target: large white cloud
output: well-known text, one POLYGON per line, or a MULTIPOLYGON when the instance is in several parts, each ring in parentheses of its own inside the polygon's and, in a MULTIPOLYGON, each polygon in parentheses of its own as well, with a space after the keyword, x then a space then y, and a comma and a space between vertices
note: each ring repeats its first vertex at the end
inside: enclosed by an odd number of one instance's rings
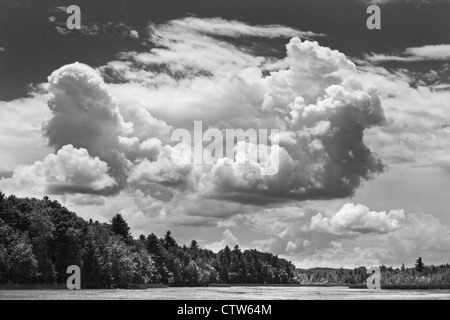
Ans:
POLYGON ((86 149, 77 149, 70 145, 65 145, 55 154, 51 154, 45 157, 43 161, 37 161, 31 165, 20 166, 14 170, 13 179, 21 185, 29 187, 34 186, 50 194, 57 194, 66 192, 73 193, 104 193, 108 190, 116 186, 116 181, 108 175, 108 164, 96 157, 91 157, 88 153, 86 149))
POLYGON ((146 111, 128 107, 123 110, 127 122, 119 110, 116 99, 112 95, 99 73, 85 64, 75 63, 61 67, 50 75, 48 89, 48 104, 53 116, 44 124, 44 132, 49 144, 57 150, 70 143, 77 148, 84 148, 93 156, 97 156, 108 163, 111 173, 118 183, 118 188, 123 188, 132 162, 139 158, 156 158, 160 147, 156 140, 149 140, 156 135, 161 135, 161 139, 170 131, 165 123, 154 118, 146 111))
POLYGON ((351 195, 362 182, 383 171, 382 163, 363 142, 364 130, 385 123, 384 113, 375 89, 364 90, 354 65, 343 53, 321 46, 316 42, 294 38, 287 45, 286 69, 263 74, 264 63, 272 59, 257 56, 226 41, 215 38, 229 32, 228 36, 237 37, 250 34, 269 37, 281 36, 278 27, 253 27, 230 21, 230 30, 225 32, 224 21, 191 19, 192 27, 184 28, 187 20, 178 20, 151 28, 153 40, 162 46, 140 54, 122 54, 122 62, 116 61, 99 70, 106 76, 120 74, 121 83, 106 85, 98 72, 82 64, 71 64, 56 70, 49 78, 49 105, 53 115, 44 128, 50 145, 58 149, 69 143, 81 148, 107 162, 119 188, 123 188, 127 180, 135 186, 152 183, 177 189, 189 179, 194 183, 193 189, 205 197, 252 203, 264 202, 278 202, 283 199, 339 198, 351 195), (267 176, 261 166, 229 165, 222 159, 212 166, 194 170, 202 173, 189 178, 190 171, 172 164, 170 157, 158 155, 159 150, 167 149, 168 137, 171 127, 192 130, 194 120, 201 120, 207 126, 223 130, 228 128, 281 129, 279 148, 273 150, 279 158, 279 169, 277 175, 267 176))
POLYGON ((84 148, 93 156, 97 156, 108 163, 114 176, 120 181, 124 179, 125 174, 126 160, 122 152, 118 149, 119 143, 119 136, 126 134, 127 130, 132 129, 123 120, 118 110, 117 104, 109 92, 107 87, 100 75, 87 65, 76 63, 60 67, 49 76, 49 92, 48 105, 52 113, 52 117, 44 126, 44 133, 48 140, 48 144, 58 150, 64 146, 70 144, 77 148, 84 148))
POLYGON ((316 43, 293 38, 287 46, 289 69, 276 72, 261 80, 268 90, 265 94, 263 103, 266 113, 277 119, 283 119, 281 126, 284 131, 280 143, 280 169, 277 175, 264 177, 255 167, 229 167, 216 169, 213 188, 208 187, 209 195, 216 190, 216 196, 231 199, 243 199, 241 194, 228 196, 228 193, 245 192, 258 201, 272 197, 301 199, 341 197, 351 195, 364 179, 369 179, 372 175, 383 171, 383 165, 364 143, 362 134, 366 128, 385 124, 384 113, 376 90, 372 89, 365 91, 355 75, 355 66, 342 53, 321 47, 316 43))
POLYGON ((313 230, 323 231, 337 234, 358 232, 361 233, 388 233, 393 231, 399 229, 401 220, 404 219, 404 212, 401 210, 392 210, 389 212, 382 212, 370 211, 370 209, 364 205, 348 203, 335 214, 330 217, 326 217, 319 213, 311 218, 311 224, 310 228, 313 230))

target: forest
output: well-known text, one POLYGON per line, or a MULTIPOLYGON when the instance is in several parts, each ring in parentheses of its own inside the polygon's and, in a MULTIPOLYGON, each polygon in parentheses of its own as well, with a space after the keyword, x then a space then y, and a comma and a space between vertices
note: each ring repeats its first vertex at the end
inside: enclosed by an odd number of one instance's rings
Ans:
POLYGON ((199 247, 194 239, 189 246, 180 246, 169 231, 160 239, 154 234, 142 235, 137 239, 132 238, 128 224, 120 214, 115 215, 109 223, 100 223, 92 220, 86 221, 64 207, 59 202, 48 199, 21 198, 11 195, 7 197, 0 191, 0 284, 10 283, 21 284, 37 283, 42 284, 65 283, 68 276, 65 271, 69 265, 78 265, 81 269, 82 288, 108 288, 113 287, 128 288, 138 284, 159 283, 174 286, 205 286, 212 283, 286 284, 295 282, 295 267, 291 262, 268 253, 251 250, 242 251, 237 245, 231 249, 227 246, 217 253, 199 247))
MULTIPOLYGON (((131 236, 130 228, 122 215, 117 214, 107 223, 82 219, 59 203, 46 197, 42 199, 28 198, 19 198, 13 195, 7 196, 0 191, 0 284, 65 284, 68 276, 66 272, 68 266, 77 264, 81 269, 82 288, 128 288, 145 284, 161 284, 173 286, 206 286, 212 284, 243 284, 338 285, 363 284, 368 276, 365 267, 350 269, 329 269, 325 268, 305 269, 296 269, 293 263, 270 253, 253 250, 241 250, 237 245, 233 248, 226 247, 216 253, 210 250, 200 248, 196 240, 192 240, 189 246, 178 244, 169 230, 161 239, 154 234, 140 235, 136 240, 131 236)), ((448 264, 439 266, 427 265, 419 258, 413 268, 396 268, 381 266, 382 284, 435 284, 450 283, 450 268, 448 264)))
MULTIPOLYGON (((436 266, 432 265, 425 265, 420 256, 416 261, 414 267, 405 267, 404 263, 400 268, 387 267, 384 265, 380 265, 381 277, 381 285, 431 285, 450 284, 450 264, 444 264, 436 266)), ((304 285, 347 285, 364 284, 368 276, 366 267, 360 267, 352 269, 337 269, 325 268, 303 269, 297 269, 296 272, 295 282, 304 285)))

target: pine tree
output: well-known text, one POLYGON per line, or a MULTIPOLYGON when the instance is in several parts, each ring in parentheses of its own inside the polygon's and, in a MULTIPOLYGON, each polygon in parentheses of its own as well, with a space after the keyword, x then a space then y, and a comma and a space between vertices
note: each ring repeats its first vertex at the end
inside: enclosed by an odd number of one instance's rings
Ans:
POLYGON ((147 251, 152 255, 153 260, 154 260, 158 278, 158 281, 163 281, 161 282, 166 283, 168 279, 168 271, 164 261, 166 256, 166 252, 162 246, 160 241, 156 235, 153 233, 147 236, 146 247, 147 251))
POLYGON ((156 235, 152 233, 153 234, 148 235, 147 237, 146 244, 146 248, 149 253, 155 256, 160 256, 161 254, 160 242, 159 241, 156 235))
POLYGON ((6 195, 2 192, 0 190, 0 212, 3 211, 3 206, 5 202, 6 198, 6 195))
POLYGON ((171 231, 167 231, 164 237, 164 245, 167 251, 168 250, 171 248, 179 247, 178 246, 178 245, 174 238, 171 235, 171 231))
POLYGON ((115 234, 120 236, 121 238, 125 240, 130 240, 131 238, 130 228, 125 220, 122 215, 118 213, 112 218, 111 223, 111 229, 115 234))
POLYGON ((420 273, 424 271, 425 266, 423 262, 421 257, 419 257, 416 261, 415 266, 415 270, 420 273))

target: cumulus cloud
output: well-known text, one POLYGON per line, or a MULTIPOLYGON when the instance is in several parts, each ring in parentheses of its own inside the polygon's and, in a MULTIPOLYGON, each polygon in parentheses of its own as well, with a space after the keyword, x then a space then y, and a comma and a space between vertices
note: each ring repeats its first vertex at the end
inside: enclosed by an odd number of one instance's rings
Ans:
MULTIPOLYGON (((254 210, 251 205, 276 204, 297 200, 342 198, 351 195, 362 182, 383 171, 382 163, 364 142, 364 131, 385 124, 385 118, 377 91, 364 86, 355 66, 345 55, 335 50, 321 46, 316 42, 294 38, 286 45, 286 58, 280 60, 282 69, 274 69, 264 76, 264 66, 277 60, 273 57, 258 56, 219 37, 257 36, 262 37, 283 37, 284 29, 272 26, 251 27, 241 23, 229 22, 230 29, 225 28, 227 21, 194 19, 187 19, 151 27, 153 38, 159 46, 142 54, 123 53, 121 59, 97 70, 78 63, 67 65, 51 73, 48 86, 51 116, 44 126, 44 135, 57 153, 69 143, 76 149, 85 149, 90 157, 98 157, 99 161, 106 163, 106 174, 116 181, 103 188, 86 182, 82 192, 97 194, 114 193, 128 186, 131 192, 141 192, 142 196, 134 198, 142 205, 151 199, 169 203, 150 210, 158 216, 160 212, 181 224, 213 225, 237 214, 254 210), (202 120, 206 126, 222 130, 230 128, 280 129, 280 147, 274 148, 270 154, 280 158, 280 170, 275 176, 265 176, 260 165, 227 165, 224 158, 211 166, 196 167, 175 165, 170 158, 170 131, 178 127, 192 129, 192 120, 202 120), (102 76, 109 80, 120 74, 120 81, 106 84, 102 76), (222 211, 215 208, 231 202, 222 211), (185 26, 187 20, 193 25, 190 29, 185 26)), ((52 192, 77 193, 77 188, 54 184, 52 192)), ((292 242, 289 249, 300 248, 299 244, 292 242)), ((297 35, 307 35, 295 30, 290 30, 297 35)))
POLYGON ((209 249, 215 252, 217 252, 221 250, 227 246, 231 249, 236 245, 240 245, 238 240, 229 229, 226 229, 223 233, 223 237, 222 241, 214 242, 205 246, 205 248, 209 249))
MULTIPOLYGON (((150 183, 154 183, 166 186, 180 186, 184 185, 192 169, 192 165, 178 165, 174 163, 171 158, 171 151, 170 147, 166 147, 164 151, 160 155, 156 161, 151 161, 146 159, 134 166, 128 178, 128 182, 131 184, 140 185, 145 185, 150 183)), ((144 142, 144 148, 150 146, 144 142)))
POLYGON ((344 266, 352 268, 360 265, 383 264, 399 265, 403 262, 412 263, 417 256, 427 257, 431 264, 438 262, 442 252, 446 252, 450 249, 448 240, 450 236, 449 228, 438 219, 429 214, 421 213, 406 213, 402 210, 374 211, 360 204, 346 204, 337 210, 328 209, 325 214, 318 212, 314 209, 291 206, 286 206, 279 208, 270 208, 258 211, 245 215, 236 216, 232 219, 238 225, 248 225, 256 234, 265 235, 261 239, 254 241, 253 245, 262 250, 278 254, 295 262, 298 267, 315 267, 319 266, 340 267, 344 266))
POLYGON ((48 91, 48 106, 51 111, 51 117, 42 127, 49 146, 54 147, 56 151, 69 144, 77 148, 85 148, 90 155, 98 157, 108 164, 110 173, 117 180, 117 189, 111 189, 112 193, 125 186, 129 170, 137 159, 156 159, 162 144, 160 140, 151 136, 160 134, 162 139, 169 129, 165 123, 153 118, 146 110, 137 110, 130 106, 122 110, 124 117, 119 109, 116 100, 111 94, 99 73, 85 64, 75 63, 61 67, 49 76, 48 91))
POLYGON ((13 180, 17 181, 20 185, 33 185, 43 189, 50 194, 58 194, 67 192, 72 193, 95 193, 99 194, 106 193, 117 184, 115 180, 108 175, 108 164, 96 157, 91 157, 88 153, 86 149, 79 149, 75 148, 71 145, 65 145, 55 154, 51 154, 45 157, 43 161, 37 161, 33 164, 16 168, 13 174, 13 180))
MULTIPOLYGON (((269 177, 264 175, 262 167, 253 165, 231 166, 222 158, 211 167, 204 167, 194 180, 194 188, 205 198, 224 199, 246 203, 282 202, 286 199, 308 199, 346 197, 352 194, 362 182, 383 171, 382 163, 363 141, 364 131, 372 127, 386 124, 384 114, 376 89, 363 87, 355 66, 343 53, 321 46, 316 42, 294 38, 286 46, 287 56, 282 61, 286 68, 272 71, 264 77, 263 70, 266 63, 273 64, 274 57, 255 56, 247 50, 215 36, 238 37, 251 34, 263 37, 281 37, 279 27, 253 27, 233 21, 188 18, 151 26, 152 39, 158 46, 145 53, 122 53, 120 61, 115 61, 100 69, 102 75, 114 83, 108 85, 109 92, 117 98, 117 105, 124 120, 132 126, 133 133, 123 133, 124 124, 119 120, 112 126, 118 131, 109 137, 119 136, 120 149, 135 168, 129 181, 138 186, 140 176, 144 181, 177 187, 176 183, 185 184, 185 179, 173 179, 179 176, 169 158, 159 158, 155 164, 156 150, 169 143, 167 134, 174 128, 193 129, 193 122, 200 119, 206 127, 222 130, 230 128, 281 129, 279 148, 272 148, 272 155, 280 158, 279 174, 269 177), (161 141, 161 145, 148 154, 148 141, 161 141), (141 161, 144 151, 150 159, 141 161), (165 178, 155 176, 155 172, 164 173, 165 178), (144 170, 151 170, 152 175, 144 174, 144 170)), ((100 156, 113 168, 117 167, 107 159, 87 148, 91 154, 100 156)))
MULTIPOLYGON (((283 37, 287 28, 278 26, 250 26, 239 22, 211 19, 186 18, 151 27, 152 40, 160 45, 146 53, 124 53, 121 60, 112 63, 98 71, 79 63, 67 65, 53 72, 49 79, 49 107, 53 115, 43 128, 50 146, 57 150, 70 143, 76 148, 85 148, 91 156, 96 156, 107 163, 111 174, 117 181, 117 190, 128 184, 135 188, 151 185, 159 185, 177 190, 184 189, 189 181, 192 191, 207 199, 224 199, 244 203, 276 203, 292 199, 298 200, 348 197, 359 187, 362 181, 370 179, 384 169, 383 164, 364 142, 364 130, 385 124, 385 116, 376 89, 363 87, 355 66, 345 55, 335 50, 321 46, 316 42, 293 37, 286 46, 286 69, 271 71, 267 76, 263 75, 264 64, 268 61, 273 64, 273 57, 260 57, 225 40, 218 40, 219 36, 239 37, 251 35, 261 37, 283 37), (280 160, 278 174, 268 176, 261 165, 229 165, 224 157, 213 165, 194 169, 173 164, 170 155, 169 134, 174 127, 192 130, 193 120, 202 120, 205 126, 222 130, 230 128, 280 129, 280 146, 248 145, 252 148, 269 148, 267 162, 273 165, 275 158, 280 160), (106 85, 101 75, 111 75, 120 74, 122 82, 106 85)), ((308 35, 296 30, 290 30, 290 35, 308 35)))
POLYGON ((385 124, 385 116, 376 90, 372 89, 365 91, 356 78, 347 78, 346 74, 355 72, 355 66, 341 53, 320 46, 315 42, 303 41, 294 37, 287 46, 290 69, 274 72, 263 80, 268 87, 263 101, 271 101, 267 113, 285 120, 282 124, 283 130, 279 150, 280 168, 278 174, 271 176, 264 176, 258 168, 247 166, 224 167, 220 163, 213 169, 214 177, 213 185, 208 185, 208 196, 225 197, 229 199, 242 200, 242 194, 246 193, 244 201, 254 197, 256 202, 272 197, 300 199, 329 198, 343 197, 351 195, 364 179, 370 179, 373 175, 383 171, 382 163, 363 142, 364 129, 385 124))
POLYGON ((368 233, 388 233, 393 231, 399 229, 401 220, 404 219, 404 214, 403 210, 392 210, 389 212, 382 212, 370 211, 369 208, 363 205, 348 203, 335 214, 330 217, 325 217, 320 213, 312 217, 310 226, 311 230, 315 230, 340 234, 349 232, 368 233))
POLYGON ((119 136, 126 134, 131 125, 126 124, 119 112, 116 102, 109 92, 107 87, 98 73, 88 66, 80 63, 75 63, 62 67, 51 74, 48 79, 48 104, 53 116, 45 123, 43 129, 49 145, 58 150, 64 146, 70 144, 77 148, 85 148, 90 155, 98 157, 107 162, 113 175, 121 183, 125 180, 127 161, 120 149, 119 136))

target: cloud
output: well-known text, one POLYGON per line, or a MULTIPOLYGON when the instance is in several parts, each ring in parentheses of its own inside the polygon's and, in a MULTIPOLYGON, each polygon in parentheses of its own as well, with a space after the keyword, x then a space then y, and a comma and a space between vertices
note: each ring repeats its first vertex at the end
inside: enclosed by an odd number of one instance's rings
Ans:
MULTIPOLYGON (((366 129, 385 124, 384 114, 376 90, 362 88, 355 65, 342 53, 322 46, 315 42, 293 38, 286 47, 287 57, 283 60, 288 69, 272 71, 268 76, 262 76, 265 62, 273 64, 273 58, 255 56, 225 40, 220 40, 214 37, 226 35, 235 37, 257 31, 229 21, 230 31, 225 31, 226 21, 213 21, 193 18, 172 21, 166 24, 151 27, 151 33, 158 46, 147 53, 127 53, 121 55, 122 61, 111 62, 102 72, 120 81, 109 86, 117 98, 121 110, 130 105, 138 106, 175 128, 192 129, 194 120, 202 120, 205 126, 221 129, 232 128, 281 129, 283 141, 276 153, 280 153, 280 173, 273 177, 265 178, 259 166, 227 166, 222 160, 202 174, 198 183, 198 191, 208 198, 225 199, 247 203, 279 202, 289 199, 335 198, 351 195, 361 182, 383 171, 383 165, 364 143, 363 134, 366 129)), ((277 35, 276 27, 271 36, 277 35)))
POLYGON ((407 216, 406 224, 395 232, 389 235, 388 241, 395 254, 403 258, 410 256, 412 254, 422 252, 450 252, 450 229, 438 219, 430 214, 420 213, 422 214, 412 214, 407 216))
POLYGON ((450 249, 449 245, 450 230, 449 226, 430 214, 420 213, 407 213, 402 210, 374 211, 360 204, 345 204, 338 210, 327 209, 325 213, 318 213, 316 208, 311 210, 310 206, 325 205, 320 202, 315 202, 304 208, 292 206, 287 206, 280 208, 270 208, 239 216, 232 217, 236 225, 248 225, 261 239, 253 241, 253 245, 262 250, 274 253, 292 260, 297 266, 304 268, 322 266, 351 268, 362 265, 380 264, 391 265, 399 265, 403 262, 412 264, 418 256, 426 257, 430 263, 440 263, 443 252, 448 253, 450 249))
POLYGON ((428 45, 420 47, 411 47, 406 49, 404 54, 420 57, 431 60, 450 60, 450 44, 441 44, 439 45, 428 45))
POLYGON ((3 52, 7 51, 6 50, 4 47, 0 47, 0 53, 3 52))
POLYGON ((138 31, 134 30, 131 30, 130 33, 130 37, 134 39, 139 39, 139 35, 138 31))
POLYGON ((43 126, 44 134, 48 141, 49 146, 54 147, 56 151, 69 144, 77 148, 85 148, 90 155, 98 157, 108 163, 112 174, 121 185, 125 181, 127 161, 120 147, 119 137, 126 134, 132 125, 126 124, 120 114, 115 100, 110 94, 106 85, 96 71, 84 64, 76 63, 62 67, 51 74, 48 79, 48 105, 53 115, 43 126))
POLYGON ((30 164, 37 160, 41 159, 48 154, 52 149, 45 147, 45 141, 42 135, 41 129, 42 121, 50 116, 50 112, 46 105, 45 96, 41 93, 33 93, 31 97, 9 101, 0 101, 0 108, 1 112, 0 123, 0 171, 13 171, 18 165, 25 164, 30 164))
POLYGON ((365 89, 353 63, 343 54, 312 41, 292 38, 286 46, 286 58, 282 59, 287 68, 263 74, 264 63, 273 64, 274 58, 258 56, 228 41, 216 38, 225 36, 237 38, 242 36, 283 37, 286 28, 278 26, 251 26, 234 21, 187 18, 151 27, 152 37, 158 46, 145 53, 136 54, 128 53, 121 54, 121 59, 96 70, 84 64, 74 63, 55 70, 48 78, 48 105, 52 115, 42 127, 49 146, 57 152, 66 145, 86 149, 89 155, 107 163, 108 173, 118 184, 109 190, 113 194, 128 186, 151 194, 159 188, 172 195, 189 190, 200 198, 223 200, 251 204, 278 203, 295 200, 343 198, 352 195, 362 182, 382 172, 384 167, 380 160, 365 144, 363 139, 365 130, 385 124, 384 114, 377 91, 372 88, 365 89), (275 158, 280 158, 278 174, 271 176, 265 175, 262 165, 227 165, 224 157, 211 166, 192 167, 175 165, 172 161, 170 134, 175 127, 192 130, 193 120, 202 120, 205 126, 224 130, 230 128, 281 129, 280 147, 256 145, 250 147, 270 150, 267 160, 272 164, 275 158), (106 84, 102 76, 115 78, 119 74, 121 82, 106 84))
POLYGON ((323 34, 319 34, 309 31, 301 31, 293 28, 280 25, 251 25, 235 20, 226 20, 219 18, 209 18, 201 19, 194 17, 189 17, 178 20, 174 20, 163 26, 161 29, 182 29, 202 34, 206 34, 214 36, 245 37, 253 36, 253 37, 276 38, 307 37, 312 37, 323 36, 323 34))
POLYGON ((444 61, 450 60, 450 44, 441 44, 437 45, 427 45, 419 47, 410 47, 405 49, 400 56, 394 55, 378 54, 374 54, 366 55, 366 59, 372 62, 377 63, 388 62, 392 61, 399 62, 408 62, 427 61, 431 60, 444 61))
MULTIPOLYGON (((448 173, 448 165, 447 151, 450 146, 449 133, 446 129, 444 119, 450 118, 450 113, 446 103, 450 98, 450 92, 446 90, 433 90, 434 82, 429 87, 424 83, 417 83, 415 75, 405 72, 390 73, 384 68, 365 67, 362 75, 363 81, 367 86, 377 87, 389 125, 370 128, 366 130, 364 140, 385 162, 395 165, 412 166, 416 167, 421 166, 440 168, 448 173)), ((442 76, 441 81, 447 81, 442 76)))
MULTIPOLYGON (((165 186, 180 186, 187 182, 187 179, 193 167, 189 165, 178 165, 172 162, 170 148, 166 148, 165 152, 161 153, 157 160, 152 162, 146 159, 134 166, 128 178, 128 183, 141 186, 153 183, 159 184, 165 186)), ((144 149, 147 145, 144 142, 144 149)))
POLYGON ((88 153, 86 149, 77 149, 70 145, 65 145, 55 154, 51 154, 45 157, 43 161, 36 161, 34 164, 26 166, 20 166, 14 170, 12 179, 21 185, 28 186, 34 186, 44 189, 46 193, 53 194, 62 194, 66 192, 87 193, 94 193, 101 194, 108 193, 108 189, 114 188, 117 184, 115 180, 108 175, 108 168, 107 163, 103 162, 97 157, 91 157, 88 153))
POLYGON ((404 212, 401 210, 392 210, 389 212, 382 212, 370 211, 369 208, 363 205, 348 203, 340 210, 335 214, 330 217, 325 217, 320 213, 312 217, 310 226, 311 230, 315 230, 339 234, 350 232, 349 233, 388 233, 393 231, 399 229, 401 220, 404 219, 404 212))
POLYGON ((229 229, 226 229, 223 233, 223 237, 222 241, 214 242, 205 246, 205 248, 211 250, 215 252, 217 252, 221 250, 227 246, 231 249, 236 245, 240 245, 238 240, 229 229))
POLYGON ((284 118, 282 125, 284 131, 279 150, 280 170, 275 176, 264 176, 259 169, 252 166, 224 166, 219 163, 213 170, 214 176, 212 184, 206 183, 209 197, 223 197, 232 200, 260 202, 264 199, 288 198, 295 199, 336 198, 350 196, 363 180, 370 179, 373 175, 383 171, 382 163, 363 142, 364 129, 385 124, 385 118, 377 91, 373 89, 364 90, 356 77, 345 81, 344 73, 355 73, 355 66, 341 53, 322 47, 315 43, 293 38, 287 46, 290 69, 275 72, 264 79, 268 85, 266 94, 263 101, 270 101, 270 107, 267 113, 272 117, 284 118))

